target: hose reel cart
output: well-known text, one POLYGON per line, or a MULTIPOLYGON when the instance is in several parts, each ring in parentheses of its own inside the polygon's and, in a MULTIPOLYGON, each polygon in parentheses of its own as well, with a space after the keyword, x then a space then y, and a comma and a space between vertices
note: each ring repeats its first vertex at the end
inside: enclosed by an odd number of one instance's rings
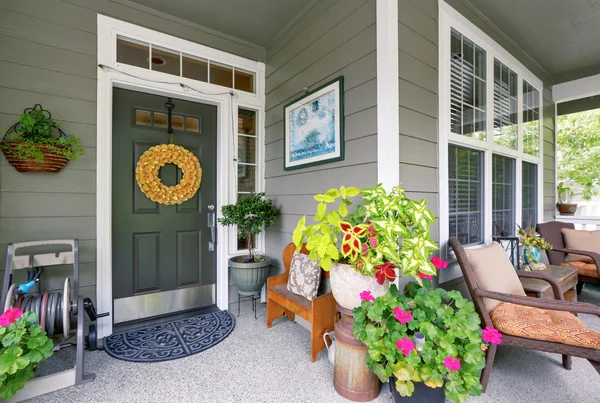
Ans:
POLYGON ((77 239, 13 243, 8 246, 7 257, 0 306, 3 312, 11 308, 15 308, 36 313, 38 317, 37 321, 51 338, 61 337, 64 342, 76 335, 76 352, 75 367, 69 370, 33 379, 12 399, 17 401, 40 395, 69 386, 82 384, 94 380, 94 373, 84 373, 84 346, 94 351, 97 346, 95 323, 90 324, 88 338, 84 337, 84 321, 86 312, 91 322, 107 314, 97 315, 91 300, 79 295, 79 244, 77 239), (43 279, 42 274, 45 270, 47 276, 52 276, 53 266, 72 265, 73 269, 72 277, 65 278, 60 291, 47 291, 43 289, 43 279), (27 282, 20 285, 13 282, 13 273, 18 270, 28 270, 27 282), (61 251, 26 254, 22 249, 31 250, 35 248, 47 250, 55 249, 61 251), (77 315, 77 329, 71 330, 71 317, 77 315), (37 284, 39 294, 27 292, 37 284), (70 246, 70 252, 65 250, 70 246))

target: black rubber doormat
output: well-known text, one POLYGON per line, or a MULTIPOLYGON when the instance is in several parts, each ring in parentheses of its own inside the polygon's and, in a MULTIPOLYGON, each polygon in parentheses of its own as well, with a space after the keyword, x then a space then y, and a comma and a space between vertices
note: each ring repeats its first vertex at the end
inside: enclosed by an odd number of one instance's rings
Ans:
POLYGON ((117 359, 136 362, 158 362, 176 359, 192 355, 211 348, 226 338, 232 331, 235 325, 235 318, 229 311, 225 310, 152 326, 146 328, 110 335, 104 340, 104 347, 108 354, 117 359))

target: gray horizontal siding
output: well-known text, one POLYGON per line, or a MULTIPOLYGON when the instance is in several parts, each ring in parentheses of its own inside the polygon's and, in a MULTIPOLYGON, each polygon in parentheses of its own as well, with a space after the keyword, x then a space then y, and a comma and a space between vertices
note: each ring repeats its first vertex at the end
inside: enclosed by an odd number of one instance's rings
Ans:
POLYGON ((281 252, 291 240, 291 234, 299 219, 305 214, 313 216, 316 206, 313 195, 341 185, 361 187, 373 186, 377 179, 376 169, 377 153, 376 45, 375 0, 338 0, 320 2, 284 34, 267 50, 266 107, 266 164, 265 171, 266 193, 282 210, 282 214, 266 233, 266 252, 280 265, 281 252), (344 75, 345 160, 337 162, 289 171, 283 171, 283 106, 301 96, 305 87, 311 90, 340 75, 344 75))
MULTIPOLYGON (((437 0, 414 1, 399 0, 398 32, 399 46, 399 91, 400 107, 399 111, 400 135, 399 153, 400 161, 400 181, 410 197, 417 199, 426 198, 429 209, 439 218, 438 179, 438 141, 437 128, 438 106, 437 94, 438 90, 437 0)), ((439 241, 439 230, 437 223, 431 226, 433 240, 439 241)))
MULTIPOLYGON (((0 128, 5 130, 18 120, 23 110, 38 103, 51 112, 66 133, 80 137, 85 154, 76 161, 70 162, 59 174, 21 174, 8 165, 4 157, 0 157, 0 261, 4 263, 7 244, 11 242, 66 238, 80 238, 81 285, 83 295, 95 298, 96 258, 96 157, 97 13, 102 14, 251 59, 265 61, 265 49, 211 31, 188 22, 123 1, 99 0, 3 0, 0 5, 0 128)), ((64 278, 68 268, 62 267, 48 271, 46 285, 48 289, 60 288, 57 278, 64 278)))

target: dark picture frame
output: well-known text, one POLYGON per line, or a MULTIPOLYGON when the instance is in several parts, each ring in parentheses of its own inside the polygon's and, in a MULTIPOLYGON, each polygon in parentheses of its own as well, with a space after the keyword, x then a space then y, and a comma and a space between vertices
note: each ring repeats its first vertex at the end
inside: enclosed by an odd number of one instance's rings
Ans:
POLYGON ((284 106, 284 170, 292 170, 331 162, 344 160, 344 104, 343 100, 344 88, 344 79, 342 75, 307 93, 284 106))

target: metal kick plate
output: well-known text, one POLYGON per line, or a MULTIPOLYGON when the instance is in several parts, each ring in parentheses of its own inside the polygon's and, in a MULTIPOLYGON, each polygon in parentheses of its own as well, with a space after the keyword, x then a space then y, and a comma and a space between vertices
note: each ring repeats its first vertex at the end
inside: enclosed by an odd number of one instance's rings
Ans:
POLYGON ((114 323, 119 323, 182 311, 212 305, 216 303, 216 284, 211 284, 168 291, 152 293, 117 299, 114 300, 114 323))

